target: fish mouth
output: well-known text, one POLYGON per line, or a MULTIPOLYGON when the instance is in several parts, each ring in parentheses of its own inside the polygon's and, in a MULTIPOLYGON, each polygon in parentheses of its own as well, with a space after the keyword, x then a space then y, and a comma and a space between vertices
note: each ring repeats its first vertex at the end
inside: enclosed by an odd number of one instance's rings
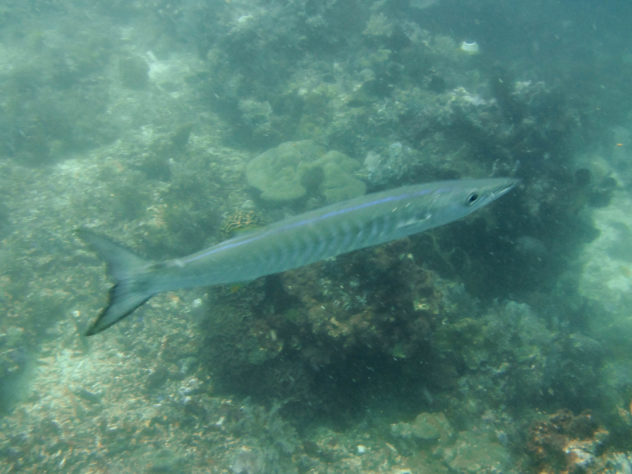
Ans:
POLYGON ((498 198, 509 192, 512 189, 520 182, 521 179, 507 178, 504 183, 500 184, 493 192, 494 199, 498 198))

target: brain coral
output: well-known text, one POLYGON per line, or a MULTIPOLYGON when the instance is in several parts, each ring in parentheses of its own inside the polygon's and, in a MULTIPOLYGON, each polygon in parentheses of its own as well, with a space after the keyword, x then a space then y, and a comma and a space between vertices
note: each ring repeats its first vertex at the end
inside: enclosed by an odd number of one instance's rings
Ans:
POLYGON ((261 191, 261 198, 270 201, 286 201, 301 198, 308 192, 307 187, 316 188, 328 201, 333 202, 365 193, 365 184, 352 174, 359 166, 358 162, 344 154, 336 151, 330 151, 326 153, 324 148, 310 140, 302 141, 286 142, 264 152, 255 158, 246 167, 246 177, 249 184, 261 191))
POLYGON ((305 195, 306 189, 302 182, 301 178, 308 168, 326 151, 309 139, 304 141, 285 142, 274 148, 267 150, 248 163, 246 170, 246 177, 249 184, 261 191, 261 198, 265 200, 282 201, 296 199, 305 195))

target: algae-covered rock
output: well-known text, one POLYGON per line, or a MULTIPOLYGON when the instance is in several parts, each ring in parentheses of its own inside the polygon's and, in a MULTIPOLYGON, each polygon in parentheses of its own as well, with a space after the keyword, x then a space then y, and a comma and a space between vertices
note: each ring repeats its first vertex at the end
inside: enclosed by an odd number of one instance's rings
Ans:
POLYGON ((453 434, 453 430, 449 422, 443 413, 433 413, 423 412, 418 415, 412 423, 399 423, 391 425, 391 432, 394 436, 405 439, 415 439, 427 441, 434 441, 445 442, 451 438, 453 434))
POLYGON ((360 166, 357 161, 340 152, 330 151, 326 153, 324 148, 310 140, 286 142, 259 155, 248 164, 246 170, 246 177, 249 184, 261 191, 261 198, 268 201, 286 201, 302 198, 310 190, 317 190, 330 202, 335 202, 363 194, 365 190, 365 184, 354 176, 354 171, 360 166))
POLYGON ((510 455, 506 448, 496 441, 480 433, 473 431, 465 431, 459 433, 457 439, 453 445, 443 450, 443 459, 454 472, 504 472, 510 464, 510 455))
POLYGON ((415 419, 413 423, 414 434, 419 438, 429 440, 446 440, 452 436, 452 428, 449 422, 443 413, 420 413, 415 419))

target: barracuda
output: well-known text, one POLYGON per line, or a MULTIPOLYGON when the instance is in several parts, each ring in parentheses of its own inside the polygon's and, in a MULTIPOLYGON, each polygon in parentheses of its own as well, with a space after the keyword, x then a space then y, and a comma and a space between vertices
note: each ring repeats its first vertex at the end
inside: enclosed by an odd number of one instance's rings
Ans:
POLYGON ((327 258, 398 239, 455 221, 488 204, 509 191, 517 182, 513 178, 491 178, 443 181, 408 186, 358 197, 285 219, 243 235, 235 237, 193 254, 179 258, 155 262, 146 260, 120 245, 87 229, 78 230, 80 237, 94 249, 108 264, 109 272, 116 282, 110 290, 108 304, 88 330, 86 335, 93 335, 109 327, 131 313, 155 294, 169 290, 241 282, 303 266, 327 258))

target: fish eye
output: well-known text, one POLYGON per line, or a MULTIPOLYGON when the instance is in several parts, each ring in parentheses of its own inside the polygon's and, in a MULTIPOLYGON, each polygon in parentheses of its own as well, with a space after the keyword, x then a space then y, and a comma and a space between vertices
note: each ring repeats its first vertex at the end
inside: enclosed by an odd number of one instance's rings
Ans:
POLYGON ((466 199, 466 203, 467 205, 471 205, 475 203, 479 198, 479 194, 477 192, 473 192, 469 194, 466 199))

